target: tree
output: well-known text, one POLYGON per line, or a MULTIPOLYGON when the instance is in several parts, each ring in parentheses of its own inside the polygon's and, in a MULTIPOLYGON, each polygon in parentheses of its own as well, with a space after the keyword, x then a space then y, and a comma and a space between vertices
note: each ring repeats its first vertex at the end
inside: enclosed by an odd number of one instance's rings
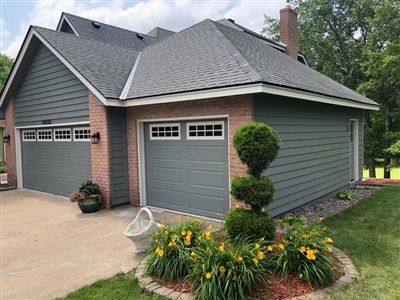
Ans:
MULTIPOLYGON (((388 147, 391 137, 394 133, 393 120, 398 118, 399 110, 391 110, 392 105, 386 106, 389 94, 391 99, 396 96, 391 94, 391 90, 382 91, 372 94, 372 80, 378 80, 377 76, 373 77, 374 67, 372 63, 372 53, 378 54, 386 51, 388 44, 399 44, 400 34, 400 0, 294 0, 290 2, 299 15, 299 49, 306 57, 311 67, 348 87, 361 93, 381 104, 381 112, 375 112, 365 111, 365 138, 366 144, 364 156, 364 165, 370 169, 370 177, 375 177, 375 158, 384 155, 384 149, 388 147), (371 82, 368 86, 362 85, 367 82, 371 82), (386 114, 382 115, 385 110, 386 114)), ((279 21, 266 16, 263 23, 267 26, 262 30, 262 34, 268 35, 275 40, 279 39, 279 21)), ((400 65, 393 66, 392 72, 396 70, 400 74, 400 65)), ((386 155, 385 168, 388 162, 386 155)), ((387 86, 380 85, 384 90, 387 86)), ((386 177, 391 174, 385 173, 386 177)))
POLYGON ((14 60, 6 55, 4 54, 0 54, 0 90, 1 92, 7 79, 12 66, 14 62, 14 60))

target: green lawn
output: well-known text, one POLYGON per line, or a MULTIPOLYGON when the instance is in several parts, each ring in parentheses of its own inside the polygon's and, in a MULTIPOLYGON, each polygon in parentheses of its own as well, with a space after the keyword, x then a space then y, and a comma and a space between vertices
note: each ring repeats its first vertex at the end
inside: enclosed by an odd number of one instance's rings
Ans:
MULTIPOLYGON (((342 292, 328 297, 328 299, 353 300, 378 299, 389 300, 400 299, 400 187, 385 187, 375 193, 367 199, 324 221, 325 225, 329 227, 328 232, 333 239, 335 246, 345 251, 353 260, 360 273, 360 279, 348 287, 342 292)), ((108 279, 99 281, 91 285, 78 290, 61 299, 101 299, 113 300, 126 299, 144 300, 149 299, 168 299, 163 297, 152 297, 142 294, 132 271, 128 274, 120 274, 108 279)))
POLYGON ((327 299, 346 299, 350 300, 359 299, 385 299, 389 300, 400 299, 400 187, 387 187, 378 191, 367 199, 331 218, 325 221, 337 247, 344 250, 353 260, 360 273, 360 277, 358 282, 354 283, 341 293, 330 297, 327 299))
POLYGON ((160 297, 152 297, 142 292, 138 285, 137 281, 134 275, 135 271, 134 270, 126 274, 118 274, 111 278, 103 280, 100 280, 91 285, 81 288, 76 291, 71 293, 65 297, 55 299, 76 300, 122 300, 126 299, 139 300, 165 300, 170 298, 160 297))

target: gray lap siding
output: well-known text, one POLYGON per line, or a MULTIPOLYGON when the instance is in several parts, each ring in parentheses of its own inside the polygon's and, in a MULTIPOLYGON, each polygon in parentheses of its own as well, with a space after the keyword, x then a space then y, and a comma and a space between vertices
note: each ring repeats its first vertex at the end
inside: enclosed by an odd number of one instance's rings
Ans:
POLYGON ((274 182, 276 190, 275 201, 268 209, 271 215, 275 216, 349 186, 349 119, 358 119, 359 153, 359 178, 362 178, 362 110, 281 97, 268 95, 259 96, 255 97, 254 110, 254 121, 268 124, 277 131, 282 142, 278 158, 274 161, 264 174, 274 182))
POLYGON ((89 121, 88 90, 72 72, 49 50, 42 44, 33 57, 30 65, 25 71, 25 75, 21 83, 15 96, 15 120, 16 126, 21 126, 42 125, 42 120, 51 120, 51 124, 57 124, 89 121))

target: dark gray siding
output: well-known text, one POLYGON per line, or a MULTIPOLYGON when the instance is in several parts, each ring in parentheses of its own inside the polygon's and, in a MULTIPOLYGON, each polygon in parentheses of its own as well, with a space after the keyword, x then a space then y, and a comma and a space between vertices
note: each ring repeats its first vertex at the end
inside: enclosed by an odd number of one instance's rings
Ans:
POLYGON ((110 147, 111 151, 112 184, 112 205, 115 205, 129 202, 129 183, 128 162, 127 141, 126 112, 125 108, 109 107, 110 127, 110 135, 111 143, 110 147))
POLYGON ((42 44, 35 54, 30 65, 26 70, 25 75, 15 95, 15 108, 16 126, 41 125, 43 120, 51 120, 52 124, 70 123, 74 122, 89 121, 88 90, 72 72, 67 69, 57 57, 42 44))
POLYGON ((264 174, 270 178, 275 185, 276 190, 275 201, 268 209, 271 215, 275 216, 349 186, 350 174, 349 167, 349 119, 358 119, 359 133, 359 178, 362 178, 362 110, 342 107, 269 95, 262 96, 256 95, 254 107, 255 121, 268 124, 278 133, 282 142, 278 158, 274 161, 264 174))

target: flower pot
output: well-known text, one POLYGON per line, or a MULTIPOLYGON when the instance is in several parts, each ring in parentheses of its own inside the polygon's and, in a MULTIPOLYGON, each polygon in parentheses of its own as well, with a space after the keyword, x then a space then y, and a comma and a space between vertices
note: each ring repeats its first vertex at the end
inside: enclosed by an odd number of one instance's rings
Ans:
POLYGON ((101 203, 102 202, 95 198, 86 198, 78 202, 78 205, 82 213, 91 213, 96 212, 100 209, 101 203))

